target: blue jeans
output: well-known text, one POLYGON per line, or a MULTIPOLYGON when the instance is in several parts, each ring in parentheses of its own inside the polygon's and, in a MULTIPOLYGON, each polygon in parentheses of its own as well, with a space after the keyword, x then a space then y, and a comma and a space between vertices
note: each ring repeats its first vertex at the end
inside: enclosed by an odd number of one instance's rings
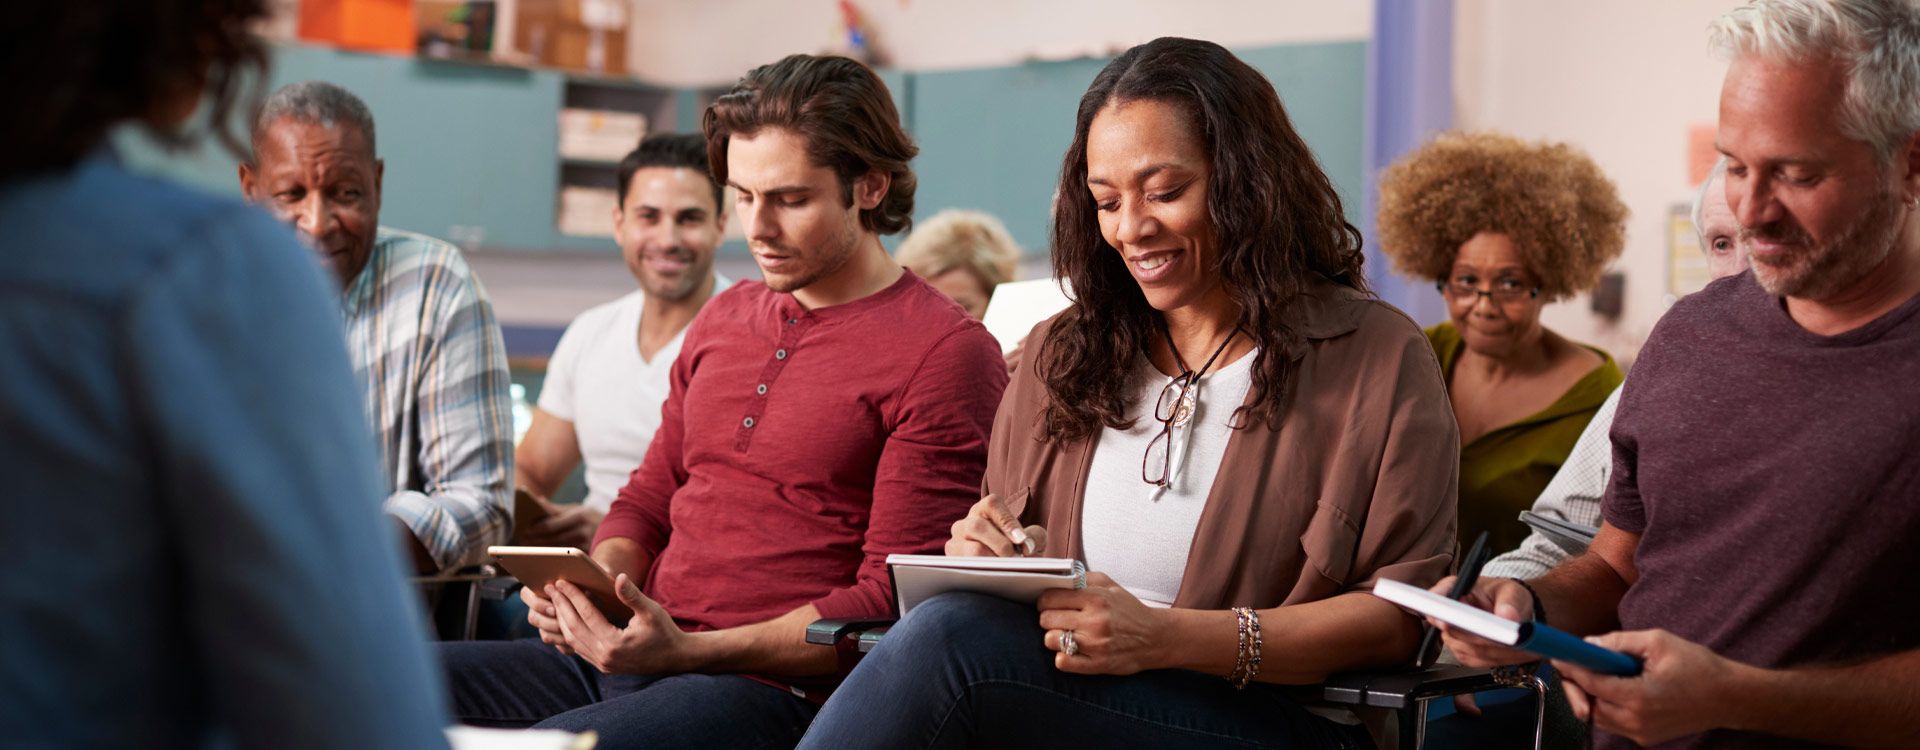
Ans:
POLYGON ((532 727, 598 732, 602 750, 629 748, 792 748, 819 708, 784 690, 735 675, 605 675, 578 657, 564 656, 536 639, 511 641, 444 642, 438 645, 449 676, 455 719, 469 725, 518 728, 532 727))
POLYGON ((1363 729, 1341 725, 1308 712, 1273 686, 1256 685, 1237 691, 1223 678, 1182 670, 1157 670, 1123 677, 1073 675, 1056 670, 1034 607, 983 595, 954 593, 929 599, 891 629, 826 703, 802 742, 802 748, 1121 747, 1185 748, 1194 747, 1366 748, 1372 745, 1363 729))

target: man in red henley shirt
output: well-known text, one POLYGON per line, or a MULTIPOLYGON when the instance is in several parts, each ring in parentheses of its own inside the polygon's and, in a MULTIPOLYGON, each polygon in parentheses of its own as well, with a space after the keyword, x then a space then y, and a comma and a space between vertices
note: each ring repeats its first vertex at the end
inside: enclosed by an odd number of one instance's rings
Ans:
POLYGON ((713 298, 686 331, 657 436, 598 530, 591 556, 612 571, 633 619, 623 627, 609 622, 578 589, 566 584, 522 592, 541 641, 443 644, 458 718, 470 724, 597 731, 603 748, 792 746, 804 732, 837 669, 833 651, 804 643, 805 626, 814 619, 880 617, 891 612, 892 588, 883 560, 890 553, 935 553, 978 495, 992 418, 1008 378, 996 344, 961 308, 890 260, 878 238, 908 226, 916 180, 907 163, 918 151, 901 128, 889 91, 871 71, 850 59, 796 55, 754 70, 708 108, 704 123, 714 175, 737 192, 737 209, 765 283, 743 282, 713 298))

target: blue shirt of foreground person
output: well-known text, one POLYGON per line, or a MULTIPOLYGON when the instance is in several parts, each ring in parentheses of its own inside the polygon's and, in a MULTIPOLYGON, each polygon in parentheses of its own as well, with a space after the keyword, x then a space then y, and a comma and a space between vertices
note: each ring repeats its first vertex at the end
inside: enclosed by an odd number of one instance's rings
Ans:
POLYGON ((18 747, 194 747, 224 737, 241 747, 430 747, 443 742, 444 709, 389 527, 380 514, 381 491, 332 303, 317 266, 287 229, 252 208, 129 175, 110 154, 100 152, 69 171, 0 183, 0 342, 0 515, 0 733, 1 743, 18 747))
POLYGON ((427 659, 416 609, 402 581, 400 556, 380 511, 381 490, 333 302, 316 264, 287 229, 253 208, 128 174, 110 152, 97 151, 74 166, 0 178, 0 430, 0 602, 0 743, 12 747, 133 747, 417 748, 445 746, 443 690, 427 659))

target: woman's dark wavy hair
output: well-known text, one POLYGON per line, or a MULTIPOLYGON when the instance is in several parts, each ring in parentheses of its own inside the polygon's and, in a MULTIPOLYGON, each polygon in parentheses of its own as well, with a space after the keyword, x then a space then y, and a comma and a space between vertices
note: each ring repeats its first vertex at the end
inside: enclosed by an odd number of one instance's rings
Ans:
MULTIPOLYGON (((257 100, 267 61, 266 48, 249 27, 267 14, 264 0, 60 0, 11 4, 0 16, 0 72, 14 84, 8 94, 10 115, 0 119, 0 179, 70 167, 96 148, 114 126, 127 121, 148 121, 181 96, 205 91, 202 103, 221 142, 238 157, 245 157, 244 142, 234 133, 234 114, 250 112, 250 100, 257 100)), ((188 134, 152 128, 169 145, 183 145, 193 140, 188 134)))
POLYGON ((1052 232, 1052 257, 1055 276, 1069 281, 1075 301, 1054 323, 1035 360, 1050 397, 1043 416, 1046 440, 1065 441, 1087 438, 1104 425, 1124 429, 1135 361, 1163 325, 1115 250, 1101 235, 1095 204, 1087 187, 1087 143, 1091 121, 1110 102, 1157 101, 1177 105, 1204 142, 1211 171, 1208 193, 1209 213, 1219 245, 1217 269, 1230 296, 1243 309, 1239 324, 1260 348, 1252 370, 1252 397, 1234 413, 1233 425, 1244 426, 1250 416, 1278 429, 1295 352, 1305 341, 1287 315, 1292 302, 1318 277, 1366 292, 1360 232, 1344 219, 1339 195, 1290 121, 1273 86, 1260 73, 1215 43, 1167 36, 1125 51, 1098 74, 1079 104, 1074 139, 1063 160, 1052 232))

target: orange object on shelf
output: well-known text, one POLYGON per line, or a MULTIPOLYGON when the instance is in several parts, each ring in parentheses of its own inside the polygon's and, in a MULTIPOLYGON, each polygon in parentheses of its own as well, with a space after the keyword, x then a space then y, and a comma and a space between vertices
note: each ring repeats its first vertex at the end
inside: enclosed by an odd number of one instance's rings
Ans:
POLYGON ((416 31, 413 0, 303 0, 300 4, 298 36, 304 40, 364 51, 378 51, 413 54, 416 44, 416 31))

